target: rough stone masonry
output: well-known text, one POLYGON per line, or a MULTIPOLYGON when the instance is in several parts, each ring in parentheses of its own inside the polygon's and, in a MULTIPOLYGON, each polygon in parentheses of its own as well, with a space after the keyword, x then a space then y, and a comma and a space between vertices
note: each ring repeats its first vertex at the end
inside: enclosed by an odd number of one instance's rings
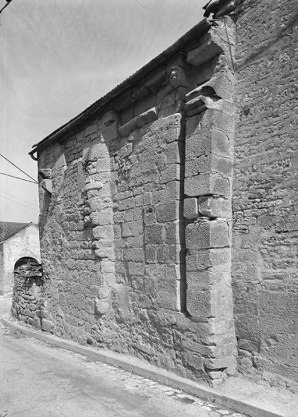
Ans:
POLYGON ((214 385, 238 371, 257 380, 273 384, 282 384, 294 389, 298 381, 297 350, 297 272, 295 185, 297 181, 294 137, 297 115, 294 98, 297 94, 293 80, 297 70, 293 55, 297 42, 297 7, 294 1, 287 1, 287 11, 266 0, 252 1, 241 1, 232 15, 219 18, 214 24, 206 18, 165 51, 79 115, 37 144, 30 154, 38 160, 40 187, 40 226, 42 261, 44 273, 42 329, 67 339, 136 356, 188 378, 204 380, 214 385))

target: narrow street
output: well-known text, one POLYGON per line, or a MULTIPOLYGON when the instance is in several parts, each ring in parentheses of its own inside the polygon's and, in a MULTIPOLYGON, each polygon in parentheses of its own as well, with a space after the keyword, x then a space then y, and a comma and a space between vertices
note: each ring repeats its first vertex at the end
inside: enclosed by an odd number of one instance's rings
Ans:
MULTIPOLYGON (((202 399, 196 398, 152 381, 99 362, 95 362, 84 356, 65 350, 53 347, 46 343, 9 331, 1 323, 0 332, 0 417, 10 417, 14 416, 27 417, 72 417, 76 416, 87 417, 170 417, 218 417, 222 416, 241 417, 245 415, 223 409, 202 399)), ((9 297, 0 297, 0 316, 8 314, 10 303, 9 297)))

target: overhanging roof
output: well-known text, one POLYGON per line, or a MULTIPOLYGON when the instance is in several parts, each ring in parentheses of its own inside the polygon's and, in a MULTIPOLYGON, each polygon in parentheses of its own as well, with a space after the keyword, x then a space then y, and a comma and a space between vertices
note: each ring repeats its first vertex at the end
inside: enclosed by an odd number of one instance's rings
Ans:
POLYGON ((131 88, 139 82, 143 78, 160 65, 178 53, 190 42, 199 36, 201 36, 210 29, 211 25, 206 19, 204 19, 191 29, 174 43, 173 45, 168 48, 128 78, 90 106, 78 115, 57 129, 41 141, 33 146, 33 150, 28 153, 33 159, 37 160, 34 154, 40 151, 55 141, 59 140, 62 136, 66 135, 74 128, 86 120, 95 113, 111 102, 118 96, 131 88))

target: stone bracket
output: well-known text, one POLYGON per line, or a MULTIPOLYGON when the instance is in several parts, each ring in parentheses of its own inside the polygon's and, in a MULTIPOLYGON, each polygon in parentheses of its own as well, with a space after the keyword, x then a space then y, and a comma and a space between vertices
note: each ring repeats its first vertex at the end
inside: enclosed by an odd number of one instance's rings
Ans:
POLYGON ((202 39, 201 44, 194 49, 188 52, 186 62, 195 66, 199 66, 207 62, 219 55, 223 52, 223 48, 219 44, 218 38, 214 29, 211 29, 202 39))
POLYGON ((51 195, 53 191, 52 176, 52 169, 46 168, 44 169, 40 169, 38 173, 39 177, 40 178, 41 178, 39 183, 41 187, 51 195))
POLYGON ((129 136, 130 133, 138 128, 139 128, 145 125, 154 121, 158 119, 157 109, 158 108, 154 107, 150 109, 143 113, 142 113, 120 127, 119 127, 118 131, 120 136, 124 138, 129 136))

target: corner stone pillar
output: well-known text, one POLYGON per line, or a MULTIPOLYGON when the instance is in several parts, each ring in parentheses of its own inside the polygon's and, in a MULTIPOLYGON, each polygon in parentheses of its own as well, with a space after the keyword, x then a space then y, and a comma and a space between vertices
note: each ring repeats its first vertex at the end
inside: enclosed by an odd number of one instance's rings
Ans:
MULTIPOLYGON (((231 207, 232 185, 233 145, 235 115, 233 93, 234 76, 226 56, 222 54, 219 59, 220 71, 215 70, 212 79, 202 87, 197 88, 188 94, 186 106, 185 171, 184 194, 184 216, 186 220, 185 240, 186 244, 186 310, 194 321, 208 323, 210 354, 203 359, 205 368, 214 384, 225 376, 235 373, 237 352, 233 313, 233 305, 231 281, 231 207), (206 91, 211 91, 211 97, 207 96, 206 91)), ((196 53, 199 59, 202 55, 199 47, 198 51, 191 51, 189 55, 191 63, 196 65, 196 53)), ((215 52, 225 51, 226 47, 222 45, 215 52)))

